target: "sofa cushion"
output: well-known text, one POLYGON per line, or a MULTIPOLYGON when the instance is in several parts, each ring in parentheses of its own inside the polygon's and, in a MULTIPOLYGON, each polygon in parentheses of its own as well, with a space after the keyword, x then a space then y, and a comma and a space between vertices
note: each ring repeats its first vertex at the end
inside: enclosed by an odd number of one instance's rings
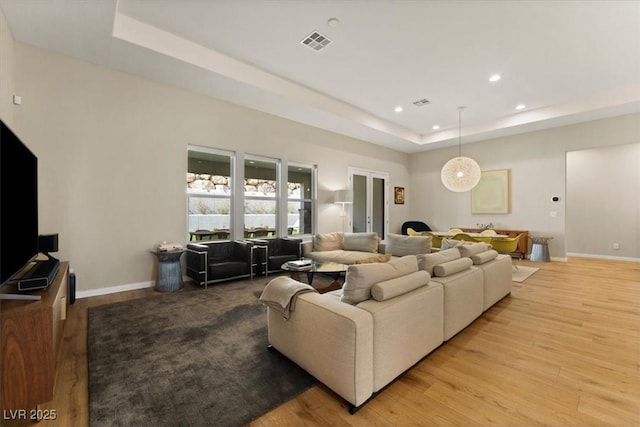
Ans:
POLYGON ((343 233, 339 232, 334 232, 330 233, 316 234, 314 237, 314 244, 313 251, 318 251, 343 250, 343 233))
POLYGON ((320 251, 308 253, 305 255, 309 258, 322 263, 331 262, 350 265, 355 263, 360 260, 371 258, 373 254, 369 252, 348 251, 340 250, 332 250, 330 251, 320 251))
POLYGON ((427 254, 431 252, 431 236, 418 236, 414 235, 410 236, 388 233, 385 240, 386 241, 385 250, 386 253, 390 253, 396 256, 403 256, 421 254, 427 254))
POLYGON ((467 242, 457 247, 462 257, 470 257, 479 253, 487 251, 491 249, 491 244, 481 242, 477 243, 467 242))
POLYGON ((384 281, 374 284, 371 289, 371 296, 377 301, 384 301, 412 291, 420 287, 427 285, 430 279, 430 275, 425 271, 417 271, 407 275, 384 281))
POLYGON ((367 233, 362 232, 358 233, 343 233, 343 249, 349 251, 371 252, 375 254, 378 250, 379 236, 374 232, 369 232, 367 233))
POLYGON ((375 263, 352 265, 348 267, 344 284, 342 290, 342 296, 341 301, 350 304, 354 304, 370 299, 371 295, 371 287, 376 283, 402 276, 418 271, 417 261, 415 256, 407 256, 391 260, 386 263, 375 263))
POLYGON ((462 245, 464 241, 452 239, 442 239, 441 244, 441 250, 444 250, 457 247, 462 245))
POLYGON ((440 264, 453 260, 460 258, 460 251, 456 248, 452 248, 450 249, 442 250, 438 252, 429 254, 420 254, 416 256, 418 261, 419 269, 427 271, 433 277, 433 270, 434 266, 440 264))
POLYGON ((494 250, 488 250, 477 254, 470 257, 474 265, 480 265, 490 261, 498 257, 498 252, 494 250))
POLYGON ((372 263, 383 262, 387 262, 391 260, 392 254, 379 254, 364 259, 360 259, 355 261, 355 264, 363 264, 372 263))
POLYGON ((435 265, 433 269, 433 275, 436 277, 446 277, 464 270, 467 269, 473 265, 473 261, 469 258, 465 257, 446 262, 441 264, 435 265))

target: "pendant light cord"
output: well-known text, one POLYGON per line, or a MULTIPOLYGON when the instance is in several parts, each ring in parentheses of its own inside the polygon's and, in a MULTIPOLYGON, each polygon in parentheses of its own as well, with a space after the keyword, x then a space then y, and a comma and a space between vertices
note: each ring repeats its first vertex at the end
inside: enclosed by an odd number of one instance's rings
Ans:
POLYGON ((459 116, 459 153, 458 157, 461 157, 461 118, 462 110, 466 107, 461 106, 459 108, 458 106, 459 116))

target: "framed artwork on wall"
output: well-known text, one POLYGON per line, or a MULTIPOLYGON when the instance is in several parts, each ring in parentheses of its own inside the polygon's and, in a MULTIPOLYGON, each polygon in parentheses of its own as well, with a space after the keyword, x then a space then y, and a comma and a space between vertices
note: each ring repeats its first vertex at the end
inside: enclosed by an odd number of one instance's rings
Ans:
POLYGON ((404 204, 405 200, 405 191, 404 187, 394 187, 394 203, 397 204, 404 204))
POLYGON ((502 170, 483 171, 478 185, 471 190, 471 214, 508 214, 510 211, 510 169, 500 169, 502 170))

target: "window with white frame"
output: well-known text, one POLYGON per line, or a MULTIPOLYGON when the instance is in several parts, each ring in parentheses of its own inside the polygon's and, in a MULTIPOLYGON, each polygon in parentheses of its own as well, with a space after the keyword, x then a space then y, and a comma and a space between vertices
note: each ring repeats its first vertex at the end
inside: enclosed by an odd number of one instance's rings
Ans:
POLYGON ((287 169, 287 234, 311 234, 313 229, 313 217, 314 213, 313 204, 315 196, 315 167, 311 165, 289 163, 287 169))
POLYGON ((240 239, 244 238, 312 234, 315 226, 315 210, 317 170, 316 165, 288 162, 282 160, 204 147, 188 146, 187 186, 188 212, 188 240, 240 239), (242 159, 236 168, 237 159, 242 159))
POLYGON ((234 174, 234 156, 232 152, 199 147, 189 146, 188 153, 187 182, 188 214, 188 224, 189 240, 229 239, 233 213, 233 193, 232 178, 234 174))
POLYGON ((245 237, 264 237, 277 235, 278 191, 278 172, 280 164, 279 160, 247 155, 244 162, 244 215, 245 237))

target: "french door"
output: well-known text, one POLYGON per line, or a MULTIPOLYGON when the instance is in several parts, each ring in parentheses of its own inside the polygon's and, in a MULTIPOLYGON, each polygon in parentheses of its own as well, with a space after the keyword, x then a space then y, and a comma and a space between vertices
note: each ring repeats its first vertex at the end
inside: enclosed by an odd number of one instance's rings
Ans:
POLYGON ((384 239, 388 228, 389 206, 388 200, 389 188, 389 177, 387 173, 355 168, 349 168, 349 183, 353 197, 353 201, 350 218, 350 229, 354 232, 376 232, 381 239, 384 239))

